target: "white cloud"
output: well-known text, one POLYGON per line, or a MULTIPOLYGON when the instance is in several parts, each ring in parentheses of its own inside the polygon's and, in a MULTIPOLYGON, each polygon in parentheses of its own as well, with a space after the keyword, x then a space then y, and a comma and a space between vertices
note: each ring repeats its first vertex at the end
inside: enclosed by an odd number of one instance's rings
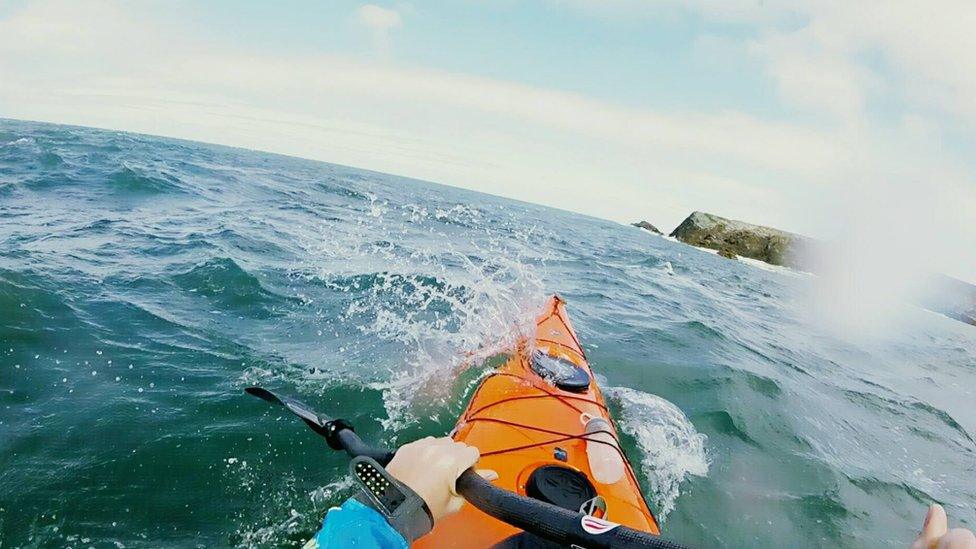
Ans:
POLYGON ((778 82, 785 99, 834 114, 857 111, 872 87, 885 77, 892 79, 890 93, 901 95, 921 107, 967 118, 972 130, 976 129, 976 16, 976 3, 969 0, 943 0, 927 2, 872 0, 851 2, 847 0, 782 0, 775 2, 759 0, 549 0, 590 15, 637 17, 661 20, 677 14, 692 14, 709 21, 742 26, 756 35, 752 50, 770 60, 770 74, 778 82))
POLYGON ((371 32, 375 48, 378 54, 385 57, 389 56, 391 48, 391 39, 390 34, 392 30, 402 25, 402 19, 400 14, 397 10, 385 8, 372 4, 367 4, 360 7, 356 12, 357 20, 371 32))
POLYGON ((623 18, 631 20, 638 18, 670 19, 675 16, 692 12, 701 14, 709 19, 723 22, 754 24, 758 22, 770 23, 781 22, 792 16, 793 5, 803 3, 790 0, 781 0, 775 4, 762 0, 548 0, 551 4, 577 10, 588 15, 607 18, 623 18))
POLYGON ((356 11, 360 22, 370 28, 382 30, 389 30, 400 26, 402 22, 400 15, 396 10, 383 8, 379 6, 369 4, 361 7, 356 11))
POLYGON ((803 33, 768 36, 750 43, 750 51, 766 59, 767 72, 777 82, 779 94, 788 104, 831 116, 833 121, 848 124, 862 123, 867 95, 875 79, 869 71, 851 62, 844 56, 827 52, 822 48, 813 46, 803 33))
MULTIPOLYGON (((783 18, 765 11, 756 12, 763 30, 750 50, 765 59, 787 102, 812 112, 829 114, 811 122, 772 120, 744 112, 674 112, 621 106, 589 97, 489 78, 336 56, 250 56, 247 52, 213 47, 158 18, 142 17, 129 3, 32 2, 0 23, 0 116, 122 129, 261 149, 407 175, 625 221, 647 218, 662 228, 676 225, 690 210, 700 209, 816 235, 843 235, 847 223, 862 222, 851 204, 871 206, 872 200, 848 201, 850 187, 872 198, 876 209, 859 212, 914 212, 912 240, 954 247, 931 258, 946 269, 976 279, 971 253, 957 251, 976 248, 976 236, 968 218, 976 208, 972 171, 938 144, 944 128, 927 111, 907 112, 894 127, 877 127, 864 114, 877 87, 876 75, 852 54, 866 38, 850 29, 832 38, 823 23, 793 30, 776 27, 783 18), (118 47, 117 36, 137 37, 118 47)), ((360 11, 359 19, 387 32, 402 23, 385 9, 360 11)), ((731 14, 710 15, 748 21, 750 3, 731 14)))
POLYGON ((871 96, 885 96, 887 103, 903 101, 911 108, 926 110, 934 114, 965 117, 970 134, 976 130, 976 32, 976 4, 967 0, 943 0, 935 3, 870 1, 854 2, 839 0, 782 0, 774 3, 757 0, 549 0, 592 16, 639 18, 666 22, 678 14, 698 16, 707 21, 738 26, 748 31, 751 51, 766 61, 768 71, 786 103, 849 123, 860 118, 871 96))

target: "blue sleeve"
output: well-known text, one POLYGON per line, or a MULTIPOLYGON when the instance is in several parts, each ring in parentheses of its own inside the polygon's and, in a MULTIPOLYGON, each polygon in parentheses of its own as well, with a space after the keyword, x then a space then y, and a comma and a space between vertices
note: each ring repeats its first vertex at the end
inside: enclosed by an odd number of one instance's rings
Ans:
POLYGON ((340 508, 333 508, 327 513, 321 529, 304 547, 304 549, 334 549, 345 548, 368 549, 407 549, 408 545, 403 537, 387 523, 385 519, 376 511, 353 499, 349 499, 340 508))

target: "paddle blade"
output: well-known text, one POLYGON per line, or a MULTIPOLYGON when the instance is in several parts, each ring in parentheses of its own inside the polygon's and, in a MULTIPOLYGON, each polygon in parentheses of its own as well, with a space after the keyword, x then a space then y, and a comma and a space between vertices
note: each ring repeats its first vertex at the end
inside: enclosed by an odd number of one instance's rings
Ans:
POLYGON ((264 388, 258 387, 245 387, 245 392, 251 395, 262 399, 275 404, 283 405, 284 403, 277 397, 272 393, 264 388))
POLYGON ((328 416, 315 412, 312 408, 298 400, 288 397, 276 395, 270 391, 260 387, 247 387, 245 392, 269 402, 283 406, 300 418, 312 428, 321 434, 324 434, 324 430, 332 419, 328 416))

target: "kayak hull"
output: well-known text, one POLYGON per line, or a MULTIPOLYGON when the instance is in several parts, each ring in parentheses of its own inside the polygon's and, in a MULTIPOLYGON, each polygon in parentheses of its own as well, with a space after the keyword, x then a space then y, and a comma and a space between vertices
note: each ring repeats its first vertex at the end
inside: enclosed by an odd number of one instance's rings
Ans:
MULTIPOLYGON (((566 313, 565 304, 558 296, 553 296, 537 320, 535 338, 521 343, 515 353, 501 366, 482 381, 452 432, 453 438, 478 448, 482 455, 477 468, 495 470, 499 476, 494 485, 521 495, 528 495, 531 474, 540 467, 553 466, 571 469, 586 476, 599 496, 606 502, 606 519, 639 530, 659 534, 658 524, 643 498, 632 468, 623 455, 625 474, 611 484, 599 483, 591 470, 586 450, 585 425, 587 419, 602 418, 609 424, 614 439, 618 437, 603 396, 595 382, 584 352, 566 313), (533 356, 557 357, 563 364, 570 363, 589 377, 588 387, 565 390, 545 380, 532 366, 533 356)), ((414 548, 471 547, 492 547, 522 532, 518 529, 495 519, 466 503, 459 512, 440 521, 432 532, 412 544, 414 548)))

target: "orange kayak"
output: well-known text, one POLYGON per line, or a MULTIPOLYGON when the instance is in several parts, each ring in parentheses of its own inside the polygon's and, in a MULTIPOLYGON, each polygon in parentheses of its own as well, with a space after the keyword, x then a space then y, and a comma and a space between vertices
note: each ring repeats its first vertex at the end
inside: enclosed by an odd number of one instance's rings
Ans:
MULTIPOLYGON (((453 439, 478 447, 482 456, 477 467, 496 471, 500 477, 493 484, 508 491, 542 500, 577 512, 582 506, 592 515, 657 535, 660 529, 643 496, 632 468, 619 447, 617 431, 565 309, 565 301, 554 295, 538 319, 534 340, 524 341, 508 361, 482 381, 452 432, 453 439)), ((541 540, 483 513, 466 503, 460 512, 440 521, 432 532, 416 541, 413 548, 430 549, 448 547, 536 547, 541 540)))

